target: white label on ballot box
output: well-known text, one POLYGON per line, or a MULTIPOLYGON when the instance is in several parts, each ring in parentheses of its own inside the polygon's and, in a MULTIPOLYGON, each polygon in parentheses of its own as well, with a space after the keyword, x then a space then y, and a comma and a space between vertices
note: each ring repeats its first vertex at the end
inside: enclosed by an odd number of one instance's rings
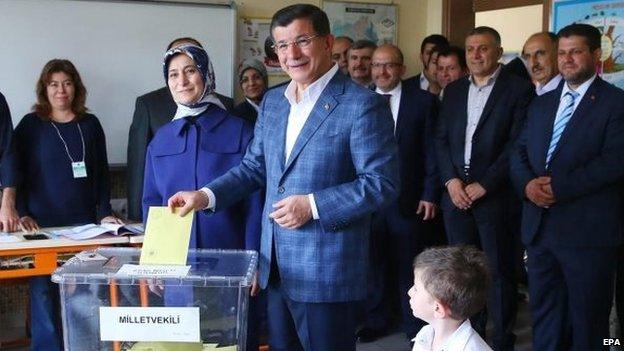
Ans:
POLYGON ((121 275, 138 276, 168 277, 183 277, 187 276, 190 269, 190 265, 185 266, 169 265, 141 265, 125 264, 118 270, 117 274, 121 275))
POLYGON ((200 322, 199 307, 100 307, 100 340, 105 341, 148 341, 171 342, 200 342, 200 322))

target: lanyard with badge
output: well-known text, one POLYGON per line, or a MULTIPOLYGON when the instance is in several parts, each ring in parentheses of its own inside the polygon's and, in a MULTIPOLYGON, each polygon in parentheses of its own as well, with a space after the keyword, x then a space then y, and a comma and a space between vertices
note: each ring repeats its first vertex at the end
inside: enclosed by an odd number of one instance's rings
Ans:
POLYGON ((85 162, 85 144, 83 134, 79 123, 76 123, 81 138, 82 146, 82 161, 74 161, 70 153, 66 142, 62 136, 58 128, 53 121, 49 121, 55 129, 65 148, 67 155, 71 162, 73 175, 74 178, 83 178, 87 177, 87 172, 85 162))

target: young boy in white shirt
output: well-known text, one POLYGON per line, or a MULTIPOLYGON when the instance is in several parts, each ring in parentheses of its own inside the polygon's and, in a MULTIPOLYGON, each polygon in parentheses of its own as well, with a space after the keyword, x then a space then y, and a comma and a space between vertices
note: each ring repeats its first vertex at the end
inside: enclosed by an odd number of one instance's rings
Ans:
POLYGON ((414 264, 414 284, 408 292, 410 299, 410 305, 414 316, 423 320, 429 324, 421 329, 414 339, 413 351, 488 351, 492 350, 472 327, 468 318, 478 312, 485 306, 490 278, 485 255, 475 248, 467 246, 452 246, 441 248, 433 248, 426 250, 416 257, 414 264))

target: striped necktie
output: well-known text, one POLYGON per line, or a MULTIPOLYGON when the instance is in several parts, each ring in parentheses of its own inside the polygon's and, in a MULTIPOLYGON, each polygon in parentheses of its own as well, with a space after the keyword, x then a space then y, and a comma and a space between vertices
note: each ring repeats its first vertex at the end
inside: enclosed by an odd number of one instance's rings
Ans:
POLYGON ((575 101, 579 94, 579 93, 570 90, 565 94, 560 103, 560 107, 562 104, 565 108, 561 109, 554 122, 553 130, 547 154, 546 161, 546 168, 548 168, 553 154, 561 137, 561 136, 573 114, 574 110, 575 101))

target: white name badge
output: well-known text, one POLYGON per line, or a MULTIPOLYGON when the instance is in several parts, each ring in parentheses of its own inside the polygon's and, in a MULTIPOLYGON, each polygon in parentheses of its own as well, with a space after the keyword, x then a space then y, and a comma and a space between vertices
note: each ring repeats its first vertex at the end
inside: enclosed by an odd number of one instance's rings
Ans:
POLYGON ((85 162, 72 162, 72 166, 73 176, 75 178, 83 178, 87 177, 87 172, 85 162))
POLYGON ((137 341, 160 342, 200 342, 200 320, 199 307, 99 307, 100 337, 101 341, 137 341))

